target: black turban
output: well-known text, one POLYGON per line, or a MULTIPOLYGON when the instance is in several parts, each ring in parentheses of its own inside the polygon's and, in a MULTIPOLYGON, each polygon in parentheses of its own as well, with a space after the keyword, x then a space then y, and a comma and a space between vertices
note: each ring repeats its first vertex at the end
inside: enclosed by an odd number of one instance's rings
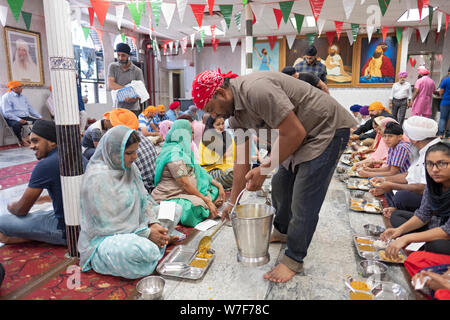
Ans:
POLYGON ((315 56, 317 55, 317 51, 316 47, 312 45, 313 46, 308 47, 305 52, 305 55, 308 56, 315 56))
POLYGON ((54 122, 52 121, 38 119, 40 120, 36 120, 33 126, 31 131, 37 135, 43 138, 52 142, 57 142, 56 131, 56 126, 54 122))
POLYGON ((129 55, 131 54, 131 50, 130 46, 125 43, 121 43, 117 44, 116 48, 116 52, 118 53, 120 52, 125 53, 129 55))
POLYGON ((295 68, 291 66, 286 66, 288 67, 283 68, 282 73, 284 73, 291 76, 296 73, 296 72, 295 68))

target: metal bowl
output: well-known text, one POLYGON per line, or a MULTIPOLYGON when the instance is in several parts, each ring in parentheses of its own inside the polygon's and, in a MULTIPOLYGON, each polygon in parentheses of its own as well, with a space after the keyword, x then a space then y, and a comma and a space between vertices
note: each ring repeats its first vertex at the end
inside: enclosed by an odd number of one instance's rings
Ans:
POLYGON ((363 226, 365 230, 365 231, 368 235, 377 237, 381 235, 385 230, 385 228, 384 227, 372 224, 367 224, 363 226))
POLYGON ((336 171, 338 174, 343 174, 347 172, 347 169, 342 167, 338 167, 337 166, 336 171))
POLYGON ((386 265, 380 262, 373 260, 362 260, 359 264, 359 272, 362 277, 367 277, 372 276, 372 278, 381 281, 387 280, 388 276, 387 274, 388 268, 386 265))
POLYGON ((144 300, 156 300, 161 298, 162 296, 165 284, 165 280, 159 276, 149 276, 140 280, 137 284, 136 288, 139 293, 144 300))

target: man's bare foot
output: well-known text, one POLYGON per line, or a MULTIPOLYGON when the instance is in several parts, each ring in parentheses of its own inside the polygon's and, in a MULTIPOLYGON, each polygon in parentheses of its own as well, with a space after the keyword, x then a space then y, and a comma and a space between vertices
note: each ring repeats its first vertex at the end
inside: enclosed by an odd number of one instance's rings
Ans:
POLYGON ((21 243, 28 242, 31 241, 26 239, 15 237, 10 237, 5 235, 1 233, 0 234, 0 242, 6 244, 16 244, 21 243))
POLYGON ((297 273, 290 269, 285 265, 281 263, 280 263, 270 271, 264 275, 264 278, 270 281, 274 282, 283 283, 288 281, 297 273))

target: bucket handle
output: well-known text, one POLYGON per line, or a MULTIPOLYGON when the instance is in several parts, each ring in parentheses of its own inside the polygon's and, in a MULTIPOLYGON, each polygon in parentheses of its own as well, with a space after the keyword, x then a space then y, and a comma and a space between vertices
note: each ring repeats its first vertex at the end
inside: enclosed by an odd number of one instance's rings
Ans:
POLYGON ((233 218, 235 215, 235 209, 239 203, 240 199, 242 195, 247 189, 245 187, 239 194, 234 205, 230 214, 230 218, 233 218))

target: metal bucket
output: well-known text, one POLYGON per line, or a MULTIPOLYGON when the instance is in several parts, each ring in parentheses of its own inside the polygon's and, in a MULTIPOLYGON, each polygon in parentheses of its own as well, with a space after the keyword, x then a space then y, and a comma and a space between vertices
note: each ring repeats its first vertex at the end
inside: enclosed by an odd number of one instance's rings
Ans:
POLYGON ((271 206, 264 204, 243 204, 237 206, 231 216, 231 221, 238 250, 237 261, 247 266, 258 266, 263 265, 269 262, 270 256, 268 251, 272 225, 275 209, 271 206))

